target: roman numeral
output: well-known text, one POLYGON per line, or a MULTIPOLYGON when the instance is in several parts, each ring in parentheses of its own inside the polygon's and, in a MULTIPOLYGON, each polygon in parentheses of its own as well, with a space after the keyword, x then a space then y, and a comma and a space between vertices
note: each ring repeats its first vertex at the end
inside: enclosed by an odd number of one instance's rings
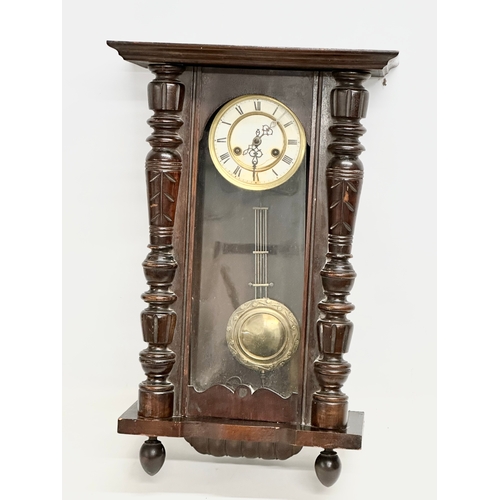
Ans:
POLYGON ((240 177, 241 172, 242 168, 239 166, 237 166, 237 167, 233 172, 234 175, 240 177))
POLYGON ((237 105, 239 106, 236 106, 235 108, 241 116, 243 114, 243 110, 242 110, 241 106, 237 105))
POLYGON ((227 139, 228 138, 219 138, 215 140, 217 141, 215 142, 221 143, 225 143, 227 139))
POLYGON ((254 106, 256 111, 261 111, 261 102, 259 101, 254 101, 254 106))
POLYGON ((221 120, 221 123, 226 124, 226 125, 231 126, 232 124, 225 121, 221 120))
POLYGON ((272 172, 277 176, 280 175, 273 169, 272 168, 272 172))
POLYGON ((259 178, 258 173, 254 171, 253 174, 253 181, 255 182, 259 182, 259 178))
POLYGON ((285 128, 289 126, 295 122, 292 121, 294 120, 290 121, 283 125, 285 128))
POLYGON ((288 139, 288 145, 298 145, 298 140, 296 139, 288 139))
POLYGON ((220 160, 224 162, 222 163, 226 163, 229 160, 230 154, 227 152, 225 153, 220 156, 220 160))
POLYGON ((286 155, 282 158, 282 162, 283 161, 289 165, 292 163, 293 159, 286 155))
POLYGON ((274 116, 279 107, 278 105, 272 114, 274 116))

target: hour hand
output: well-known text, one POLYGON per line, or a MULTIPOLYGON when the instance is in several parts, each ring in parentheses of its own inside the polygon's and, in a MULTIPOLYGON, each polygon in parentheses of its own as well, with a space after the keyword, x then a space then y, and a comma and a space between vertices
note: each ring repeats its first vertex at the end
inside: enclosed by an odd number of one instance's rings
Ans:
MULTIPOLYGON (((261 143, 261 138, 257 134, 252 141, 252 144, 244 151, 243 152, 244 155, 249 154, 249 155, 252 159, 252 164, 255 168, 258 164, 258 160, 263 154, 259 147, 261 143)), ((261 130, 257 130, 258 134, 261 130)))

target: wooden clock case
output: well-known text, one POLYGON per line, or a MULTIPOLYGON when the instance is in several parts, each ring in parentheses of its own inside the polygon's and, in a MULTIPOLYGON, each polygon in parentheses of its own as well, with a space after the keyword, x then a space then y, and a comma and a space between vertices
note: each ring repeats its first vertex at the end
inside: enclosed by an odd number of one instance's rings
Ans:
POLYGON ((371 76, 382 77, 397 64, 397 51, 378 51, 244 47, 107 41, 125 60, 150 70, 155 75, 148 88, 148 104, 154 115, 147 121, 153 130, 148 139, 152 149, 146 159, 146 177, 150 232, 149 252, 143 264, 149 289, 141 296, 148 305, 141 315, 143 337, 148 346, 139 355, 147 379, 139 385, 139 399, 118 420, 118 433, 149 436, 141 449, 140 460, 147 473, 156 474, 163 464, 166 454, 158 436, 183 437, 200 453, 221 456, 273 459, 287 459, 307 445, 322 448, 315 465, 317 476, 324 485, 331 486, 340 475, 340 462, 335 448, 361 449, 363 412, 348 411, 348 396, 341 390, 352 368, 343 356, 348 350, 354 326, 347 316, 355 307, 347 300, 356 275, 350 261, 356 215, 363 178, 363 166, 359 156, 364 149, 359 140, 365 130, 359 121, 367 115, 368 93, 362 84, 371 76), (194 250, 199 144, 208 121, 219 108, 235 96, 260 93, 279 99, 292 108, 304 126, 308 145, 304 291, 298 370, 299 390, 286 399, 270 390, 253 391, 245 386, 231 388, 217 384, 204 392, 194 390, 190 366, 193 325, 197 304, 192 298, 197 285, 196 264, 194 250))

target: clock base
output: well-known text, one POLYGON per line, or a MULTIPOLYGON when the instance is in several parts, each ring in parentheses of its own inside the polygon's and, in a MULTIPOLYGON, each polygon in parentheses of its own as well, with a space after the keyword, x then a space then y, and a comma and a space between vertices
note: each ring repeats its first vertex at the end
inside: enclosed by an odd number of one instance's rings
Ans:
POLYGON ((202 418, 174 417, 163 419, 144 418, 139 416, 136 402, 131 407, 124 412, 118 420, 118 433, 137 435, 193 438, 197 437, 227 440, 242 440, 254 442, 279 442, 301 447, 305 446, 318 447, 326 449, 361 449, 364 413, 355 411, 348 411, 348 422, 346 430, 342 432, 308 426, 283 423, 263 422, 251 420, 234 420, 219 418, 202 418))
POLYGON ((348 422, 346 430, 342 432, 301 425, 216 418, 198 418, 175 417, 164 419, 146 418, 139 416, 136 402, 118 419, 118 434, 146 435, 150 438, 142 445, 140 452, 140 461, 145 471, 150 475, 156 474, 162 466, 165 459, 165 450, 157 436, 182 437, 187 441, 200 453, 219 457, 223 456, 285 460, 300 452, 303 446, 319 447, 324 448, 315 462, 315 469, 317 477, 324 486, 330 486, 335 483, 340 475, 341 467, 340 460, 334 449, 361 449, 364 412, 348 411, 348 422))

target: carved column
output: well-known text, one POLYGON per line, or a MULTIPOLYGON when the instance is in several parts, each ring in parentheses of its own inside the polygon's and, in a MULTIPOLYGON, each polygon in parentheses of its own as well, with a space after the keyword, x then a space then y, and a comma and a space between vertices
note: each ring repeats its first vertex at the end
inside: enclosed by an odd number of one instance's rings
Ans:
POLYGON ((157 76, 148 86, 149 108, 155 112, 148 122, 154 132, 147 139, 152 148, 146 159, 147 194, 149 206, 150 240, 150 252, 143 263, 145 277, 150 288, 141 296, 149 305, 141 314, 142 329, 144 340, 150 345, 140 353, 140 361, 148 378, 139 385, 139 405, 138 412, 140 416, 152 418, 167 418, 173 415, 174 386, 167 380, 175 361, 175 354, 167 346, 172 342, 176 321, 176 314, 170 307, 177 297, 170 289, 178 265, 172 253, 173 230, 182 164, 181 157, 176 150, 182 143, 182 138, 176 133, 183 123, 179 116, 183 106, 184 86, 176 79, 182 72, 184 68, 165 64, 155 64, 148 67, 157 76))
POLYGON ((370 73, 347 71, 334 72, 334 77, 337 83, 331 94, 331 112, 334 124, 329 129, 334 139, 327 148, 333 155, 326 169, 326 183, 328 191, 328 245, 327 260, 321 272, 322 281, 325 297, 319 304, 320 317, 317 323, 317 331, 320 355, 313 366, 320 388, 313 396, 311 421, 313 426, 341 431, 346 428, 348 417, 348 397, 341 390, 350 372, 350 364, 342 358, 348 350, 353 328, 352 322, 345 316, 355 308, 346 300, 352 288, 356 274, 350 262, 355 221, 363 175, 363 166, 358 157, 364 149, 358 140, 366 130, 360 123, 360 119, 365 117, 368 103, 368 93, 363 87, 363 82, 370 77, 370 73))

